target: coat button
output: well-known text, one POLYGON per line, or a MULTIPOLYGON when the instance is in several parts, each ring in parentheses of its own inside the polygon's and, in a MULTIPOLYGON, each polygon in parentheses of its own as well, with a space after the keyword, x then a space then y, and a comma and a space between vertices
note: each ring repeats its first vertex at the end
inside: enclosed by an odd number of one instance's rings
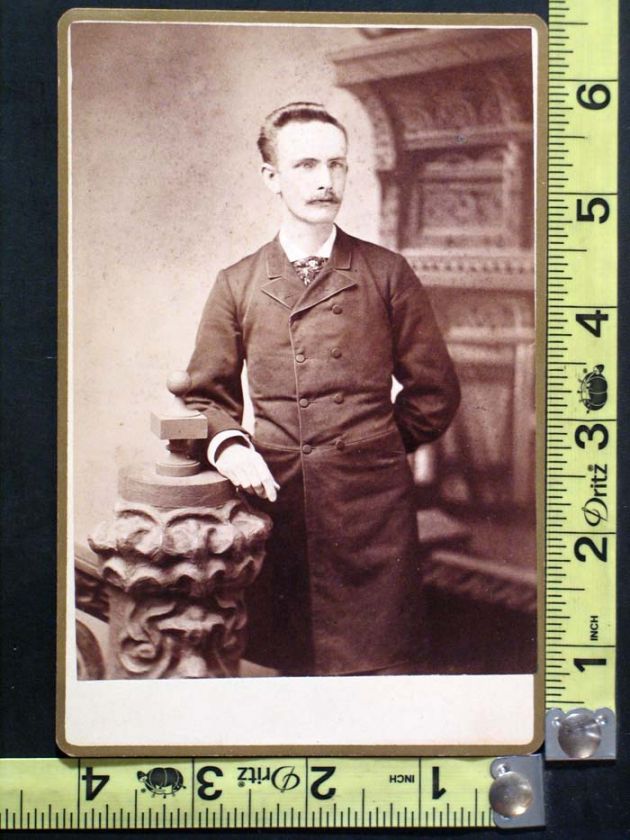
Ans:
POLYGON ((309 401, 308 399, 303 397, 304 398, 300 398, 299 403, 300 406, 304 408, 308 406, 309 405, 309 401))
POLYGON ((344 450, 346 446, 345 442, 341 439, 338 439, 335 444, 337 450, 342 451, 344 450))
POLYGON ((302 447, 302 452, 305 454, 310 454, 313 450, 312 446, 308 444, 304 444, 302 447))
POLYGON ((342 356, 342 352, 337 346, 330 351, 332 357, 335 358, 339 358, 342 356))
POLYGON ((295 357, 296 361, 299 363, 303 363, 305 360, 305 355, 302 353, 297 353, 295 357))
POLYGON ((343 311, 343 307, 338 304, 334 304, 332 308, 332 312, 337 315, 341 314, 343 311))
POLYGON ((339 393, 334 395, 333 399, 336 404, 340 404, 344 402, 344 396, 339 393))

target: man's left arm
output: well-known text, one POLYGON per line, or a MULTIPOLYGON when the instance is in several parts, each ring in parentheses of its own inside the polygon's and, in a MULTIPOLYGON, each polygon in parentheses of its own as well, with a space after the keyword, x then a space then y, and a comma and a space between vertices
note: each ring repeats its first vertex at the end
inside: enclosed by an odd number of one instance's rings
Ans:
POLYGON ((459 406, 460 394, 458 379, 425 290, 407 262, 401 258, 390 291, 390 314, 393 333, 394 375, 403 387, 395 399, 394 413, 406 450, 412 452, 421 444, 435 440, 447 429, 459 406))

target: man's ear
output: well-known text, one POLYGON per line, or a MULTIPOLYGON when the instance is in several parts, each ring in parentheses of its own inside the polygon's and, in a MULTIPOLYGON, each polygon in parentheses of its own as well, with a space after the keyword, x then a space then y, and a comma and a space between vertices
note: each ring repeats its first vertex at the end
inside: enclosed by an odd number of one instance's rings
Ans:
POLYGON ((278 182, 278 177, 276 168, 272 164, 266 163, 261 166, 261 174, 266 185, 276 196, 280 191, 280 186, 278 182))

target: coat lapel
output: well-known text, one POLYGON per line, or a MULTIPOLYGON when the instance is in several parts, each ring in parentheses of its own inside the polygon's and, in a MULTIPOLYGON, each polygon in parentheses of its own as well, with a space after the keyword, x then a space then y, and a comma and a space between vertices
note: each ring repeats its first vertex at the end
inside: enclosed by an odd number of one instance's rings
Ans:
POLYGON ((338 227, 334 246, 329 262, 313 282, 305 287, 287 258, 277 236, 267 247, 266 258, 268 281, 262 285, 261 291, 291 311, 292 315, 305 311, 346 289, 356 286, 356 282, 349 272, 352 260, 352 240, 338 227))
POLYGON ((278 236, 266 246, 265 260, 268 280, 262 284, 261 291, 290 311, 303 293, 304 287, 291 264, 288 260, 279 242, 278 236))

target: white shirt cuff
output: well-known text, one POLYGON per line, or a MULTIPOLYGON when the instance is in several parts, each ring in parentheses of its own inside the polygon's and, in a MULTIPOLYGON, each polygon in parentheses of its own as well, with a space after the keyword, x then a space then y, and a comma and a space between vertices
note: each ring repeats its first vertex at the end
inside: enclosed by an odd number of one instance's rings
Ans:
POLYGON ((216 453, 218 449, 224 441, 234 437, 240 438, 251 448, 253 448, 248 437, 238 430, 225 430, 215 435, 210 441, 207 453, 209 462, 216 467, 215 459, 216 453))

